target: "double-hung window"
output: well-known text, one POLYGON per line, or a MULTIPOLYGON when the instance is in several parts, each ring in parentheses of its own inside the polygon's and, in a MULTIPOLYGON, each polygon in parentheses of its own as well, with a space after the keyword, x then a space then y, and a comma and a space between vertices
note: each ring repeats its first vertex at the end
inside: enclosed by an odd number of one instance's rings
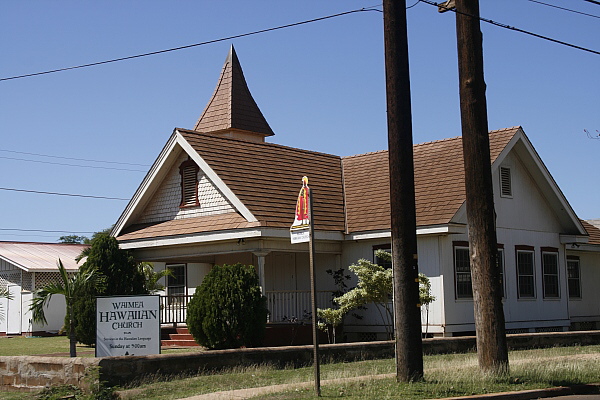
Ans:
POLYGON ((167 293, 170 299, 170 303, 177 302, 184 302, 183 296, 187 294, 186 291, 186 264, 172 264, 165 267, 170 270, 171 274, 167 278, 167 293))
POLYGON ((544 298, 560 298, 559 281, 559 271, 558 262, 559 258, 558 249, 550 248, 542 248, 542 261, 543 283, 543 288, 544 298))
POLYGON ((567 264, 568 286, 568 295, 570 299, 576 299, 581 298, 581 292, 580 269, 580 262, 579 257, 575 256, 567 256, 567 264))
POLYGON ((456 299, 467 298, 473 298, 472 281, 470 267, 470 260, 468 243, 459 242, 455 242, 454 247, 455 284, 456 299))
POLYGON ((533 247, 527 246, 518 246, 516 252, 518 297, 521 298, 535 298, 535 273, 534 254, 533 247))

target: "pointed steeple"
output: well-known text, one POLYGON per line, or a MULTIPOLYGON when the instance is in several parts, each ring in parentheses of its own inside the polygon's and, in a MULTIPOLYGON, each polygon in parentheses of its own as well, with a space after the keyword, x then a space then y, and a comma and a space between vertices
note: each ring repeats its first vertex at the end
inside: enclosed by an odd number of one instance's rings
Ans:
POLYGON ((249 90, 238 58, 232 44, 224 65, 214 93, 195 126, 194 131, 232 137, 255 141, 264 141, 265 136, 273 136, 273 132, 253 98, 249 90))

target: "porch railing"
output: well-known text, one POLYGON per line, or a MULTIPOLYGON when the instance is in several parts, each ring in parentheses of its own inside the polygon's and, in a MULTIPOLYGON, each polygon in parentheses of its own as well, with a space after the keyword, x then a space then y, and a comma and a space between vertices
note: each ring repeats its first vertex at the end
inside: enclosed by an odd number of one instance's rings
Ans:
MULTIPOLYGON (((269 312, 268 322, 286 322, 307 321, 311 319, 311 306, 310 291, 290 290, 286 291, 268 291, 265 293, 267 298, 267 305, 269 312)), ((160 301, 161 323, 166 324, 186 323, 187 307, 192 295, 171 295, 169 296, 160 296, 160 301)), ((317 307, 322 308, 332 307, 332 291, 317 291, 317 307)))
MULTIPOLYGON (((290 290, 286 291, 266 291, 267 305, 269 312, 268 322, 287 322, 306 321, 312 319, 311 310, 311 291, 290 290)), ((324 308, 332 307, 332 291, 317 291, 317 308, 324 308)))
POLYGON ((191 300, 192 295, 171 295, 167 296, 160 296, 160 301, 161 323, 166 324, 170 323, 174 324, 186 322, 187 308, 190 298, 191 300))

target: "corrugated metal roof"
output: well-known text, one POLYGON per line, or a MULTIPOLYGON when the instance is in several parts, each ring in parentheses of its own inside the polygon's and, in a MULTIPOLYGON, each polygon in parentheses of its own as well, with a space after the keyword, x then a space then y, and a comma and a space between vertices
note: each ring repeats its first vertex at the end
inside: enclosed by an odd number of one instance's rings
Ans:
POLYGON ((88 245, 73 244, 40 243, 32 242, 0 242, 0 258, 1 258, 28 272, 37 272, 56 271, 59 257, 67 270, 77 270, 80 265, 75 260, 88 245))

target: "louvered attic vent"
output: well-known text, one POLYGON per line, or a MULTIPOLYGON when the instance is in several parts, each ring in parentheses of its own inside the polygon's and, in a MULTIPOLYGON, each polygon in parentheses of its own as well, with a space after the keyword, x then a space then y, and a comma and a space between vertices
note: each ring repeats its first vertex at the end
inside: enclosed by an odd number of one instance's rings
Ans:
POLYGON ((512 197, 511 171, 510 168, 506 167, 500 167, 500 176, 501 196, 504 197, 512 197))
POLYGON ((180 207, 199 206, 198 195, 198 179, 197 177, 199 169, 197 165, 191 160, 187 160, 180 165, 182 197, 180 207))

